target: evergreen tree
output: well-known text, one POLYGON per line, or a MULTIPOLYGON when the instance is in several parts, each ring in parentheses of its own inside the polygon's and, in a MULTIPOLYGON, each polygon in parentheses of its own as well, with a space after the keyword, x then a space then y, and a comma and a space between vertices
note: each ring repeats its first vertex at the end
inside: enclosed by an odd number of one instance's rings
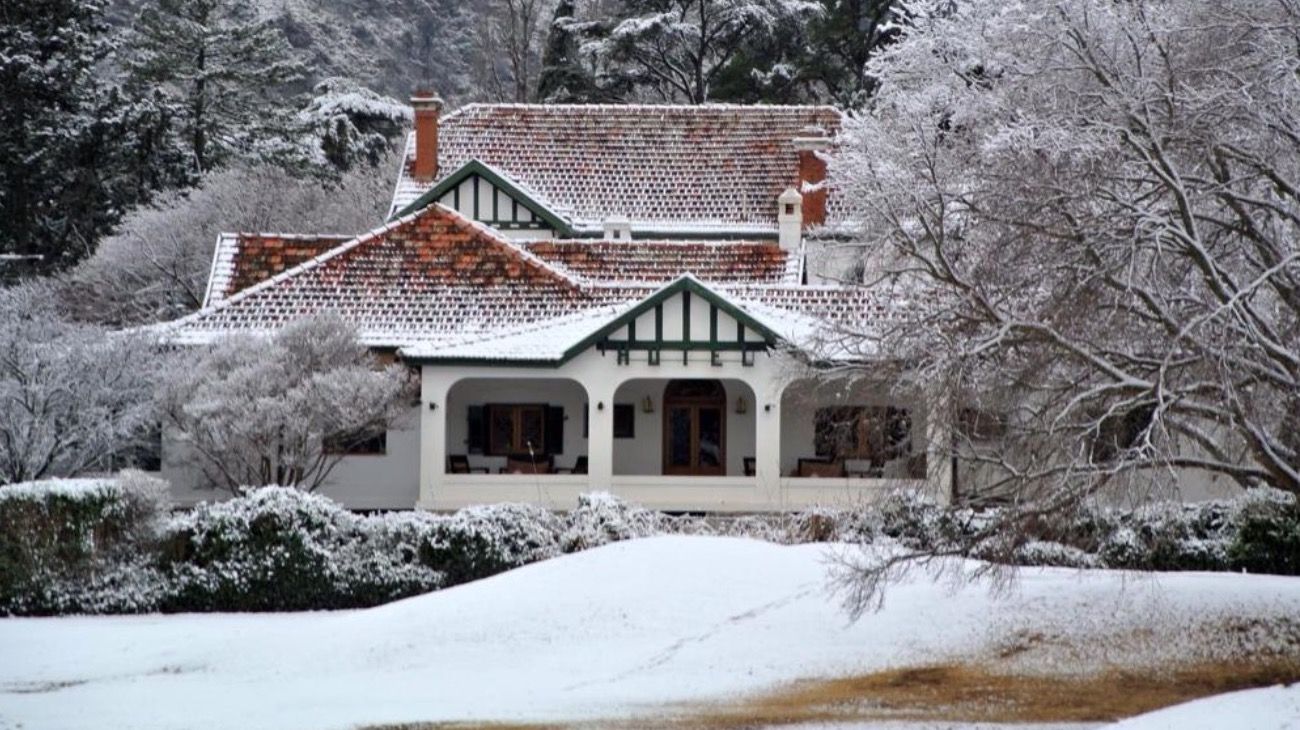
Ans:
POLYGON ((537 86, 537 98, 541 101, 551 103, 568 103, 590 101, 596 95, 595 80, 580 62, 578 39, 575 32, 575 6, 573 0, 559 0, 549 30, 542 60, 542 69, 537 86))
POLYGON ((94 209, 102 204, 98 178, 103 172, 92 166, 99 154, 97 142, 107 130, 95 120, 112 100, 96 78, 95 67, 110 51, 103 20, 104 0, 7 0, 0 8, 0 252, 11 260, 0 263, 0 277, 15 269, 13 257, 31 257, 37 264, 23 268, 42 270, 66 264, 90 247, 112 211, 94 209))
POLYGON ((143 9, 135 21, 132 53, 126 62, 134 84, 159 88, 172 111, 181 121, 193 168, 199 175, 234 157, 273 157, 281 152, 292 123, 290 107, 280 101, 288 85, 302 77, 302 67, 290 58, 290 47, 282 32, 268 21, 260 20, 248 0, 158 0, 157 4, 143 9))
POLYGON ((900 0, 820 0, 821 12, 809 15, 806 22, 788 24, 778 33, 758 35, 742 48, 720 72, 712 93, 714 99, 746 103, 830 103, 845 108, 860 107, 874 92, 874 83, 866 70, 867 63, 880 50, 896 39, 903 14, 900 0))
POLYGON ((818 10, 816 4, 800 0, 626 0, 624 6, 628 14, 617 22, 602 40, 586 46, 611 63, 616 76, 667 101, 683 101, 698 104, 716 99, 715 87, 726 70, 757 43, 785 28, 806 23, 818 10))

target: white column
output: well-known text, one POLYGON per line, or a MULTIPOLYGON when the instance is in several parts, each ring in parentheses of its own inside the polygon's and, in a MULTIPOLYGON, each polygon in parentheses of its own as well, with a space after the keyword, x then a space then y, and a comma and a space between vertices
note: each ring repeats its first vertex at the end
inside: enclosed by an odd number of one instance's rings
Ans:
POLYGON ((456 378, 453 374, 440 371, 426 366, 422 368, 420 408, 420 474, 418 508, 433 509, 436 492, 445 475, 447 450, 446 445, 446 422, 448 410, 447 397, 456 378))
POLYGON ((755 435, 755 469, 757 489, 764 494, 765 501, 772 506, 781 505, 783 496, 780 489, 781 441, 781 425, 783 416, 781 406, 781 389, 777 382, 753 380, 749 384, 756 394, 755 435))
POLYGON ((582 383, 588 395, 588 489, 592 491, 606 491, 611 489, 613 470, 614 449, 613 424, 614 396, 618 385, 607 382, 589 380, 582 383))

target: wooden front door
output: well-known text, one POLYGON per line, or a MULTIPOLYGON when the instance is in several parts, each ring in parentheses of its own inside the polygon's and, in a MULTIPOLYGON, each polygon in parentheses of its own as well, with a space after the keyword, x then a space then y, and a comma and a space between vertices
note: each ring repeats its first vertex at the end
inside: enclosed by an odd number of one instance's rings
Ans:
POLYGON ((673 380, 666 386, 664 395, 663 474, 668 475, 704 475, 721 476, 726 474, 726 395, 721 383, 716 380, 673 380))

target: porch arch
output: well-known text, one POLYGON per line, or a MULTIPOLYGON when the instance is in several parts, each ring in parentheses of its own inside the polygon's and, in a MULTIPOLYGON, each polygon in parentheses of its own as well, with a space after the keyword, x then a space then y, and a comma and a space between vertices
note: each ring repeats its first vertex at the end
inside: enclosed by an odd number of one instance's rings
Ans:
POLYGON ((584 426, 587 415, 588 394, 582 383, 572 378, 543 376, 534 378, 506 377, 468 377, 457 380, 449 387, 445 401, 445 443, 446 463, 441 465, 442 473, 452 473, 452 463, 466 464, 475 473, 497 474, 505 467, 510 456, 524 457, 541 472, 575 468, 587 453, 588 435, 584 426))
POLYGON ((613 443, 613 475, 618 476, 676 476, 685 479, 704 476, 746 477, 746 461, 755 457, 756 429, 756 403, 754 390, 747 382, 733 378, 706 378, 685 376, 677 378, 633 378, 618 384, 613 400, 616 408, 630 413, 632 429, 616 433, 613 443), (699 406, 708 405, 719 410, 723 421, 719 426, 721 442, 717 444, 720 460, 719 469, 665 469, 671 417, 667 409, 674 403, 681 407, 696 406, 696 411, 687 417, 695 435, 691 447, 696 448, 699 442, 699 406))

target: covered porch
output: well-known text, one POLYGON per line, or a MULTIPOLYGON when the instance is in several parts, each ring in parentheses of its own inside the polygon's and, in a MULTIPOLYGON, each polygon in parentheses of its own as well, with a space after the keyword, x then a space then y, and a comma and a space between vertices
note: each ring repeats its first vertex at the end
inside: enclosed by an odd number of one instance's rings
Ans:
POLYGON ((463 350, 405 351, 408 358, 421 363, 420 508, 443 510, 490 502, 525 501, 560 509, 573 507, 581 493, 605 490, 648 507, 672 511, 762 511, 873 499, 895 488, 933 483, 926 452, 943 420, 929 417, 923 398, 900 398, 889 385, 860 370, 853 379, 810 377, 809 366, 776 330, 690 277, 684 277, 620 312, 566 320, 466 346, 463 350))
POLYGON ((487 502, 524 501, 559 509, 573 508, 580 493, 605 490, 648 507, 674 511, 758 511, 869 501, 898 488, 926 485, 930 421, 924 402, 893 397, 883 384, 864 379, 849 384, 780 377, 781 358, 767 355, 737 374, 707 362, 705 371, 679 361, 672 369, 684 377, 651 377, 593 353, 603 377, 591 380, 578 365, 555 372, 493 368, 453 374, 426 367, 422 433, 420 507, 443 511, 487 502), (613 381, 610 368, 623 378, 613 381))

